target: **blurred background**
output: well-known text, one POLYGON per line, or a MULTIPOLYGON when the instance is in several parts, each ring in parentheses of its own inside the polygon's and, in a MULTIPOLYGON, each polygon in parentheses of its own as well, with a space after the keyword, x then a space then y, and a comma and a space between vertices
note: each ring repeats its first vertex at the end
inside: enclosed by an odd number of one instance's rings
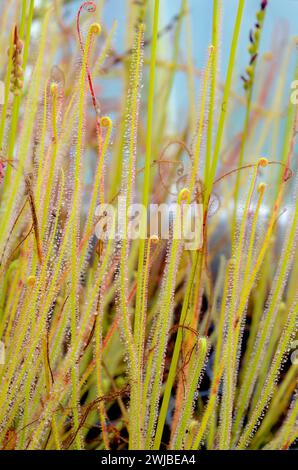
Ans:
MULTIPOLYGON (((211 39, 213 2, 209 0, 161 0, 159 29, 161 34, 158 44, 158 60, 173 64, 173 58, 177 53, 177 61, 181 69, 189 67, 191 57, 196 72, 193 86, 198 97, 200 89, 200 74, 206 63, 211 39), (182 25, 179 45, 175 44, 176 29, 182 25), (190 14, 185 14, 185 21, 180 21, 183 3, 190 14)), ((298 0, 269 0, 264 29, 261 40, 260 55, 269 61, 272 57, 276 61, 274 75, 285 73, 282 62, 287 47, 291 41, 296 41, 295 37, 297 34, 298 0)), ((93 15, 85 15, 101 23, 106 35, 114 28, 111 44, 113 51, 120 56, 131 47, 133 40, 133 30, 131 26, 134 21, 135 12, 144 0, 97 0, 97 18, 93 15)), ((173 82, 170 90, 167 129, 170 134, 183 130, 189 107, 189 82, 185 72, 179 70, 173 78, 173 82)), ((244 97, 243 86, 240 78, 249 62, 247 48, 249 44, 249 32, 255 23, 255 15, 260 6, 260 0, 248 0, 246 2, 237 53, 236 66, 237 73, 233 77, 233 90, 244 97)), ((228 60, 234 24, 237 10, 238 0, 224 0, 221 16, 221 33, 219 79, 224 81, 228 60)), ((55 4, 64 24, 75 31, 76 12, 82 2, 79 0, 51 1, 35 0, 36 7, 43 7, 55 4)), ((122 88, 122 76, 117 78, 117 66, 113 78, 109 73, 107 81, 103 73, 99 85, 105 100, 111 99, 109 112, 114 118, 111 103, 121 95, 122 88)), ((282 100, 284 107, 288 104, 289 92, 298 53, 297 47, 297 57, 292 53, 289 61, 282 100)), ((149 0, 145 18, 147 27, 144 39, 150 42, 150 24, 152 20, 154 1, 149 0)), ((165 67, 163 63, 157 70, 157 88, 163 93, 163 75, 165 67)), ((237 121, 234 130, 230 121, 229 132, 237 132, 237 121)), ((271 152, 267 141, 264 144, 264 152, 271 152)), ((242 116, 244 110, 238 106, 237 115, 242 116)), ((146 48, 145 59, 150 52, 150 48, 146 48)), ((38 22, 34 32, 38 35, 38 22)), ((273 98, 271 94, 268 103, 273 98)), ((270 93, 274 93, 273 86, 270 93)))
MULTIPOLYGON (((156 106, 165 122, 161 123, 158 115, 154 123, 156 135, 161 129, 167 139, 179 138, 189 143, 193 135, 200 99, 201 79, 208 57, 208 47, 211 43, 213 0, 160 0, 160 18, 159 25, 160 37, 158 42, 156 82, 156 106)), ((291 84, 294 79, 298 56, 298 34, 297 30, 298 0, 269 0, 264 27, 262 32, 253 97, 253 106, 261 108, 251 147, 247 145, 244 161, 261 154, 273 160, 279 160, 282 149, 286 110, 290 103, 291 84)), ((108 114, 113 120, 116 137, 118 124, 121 120, 128 85, 127 81, 130 51, 133 44, 136 25, 145 0, 96 0, 96 13, 82 12, 81 19, 82 35, 84 35, 92 21, 99 21, 103 30, 93 57, 93 64, 97 61, 108 40, 105 60, 94 77, 97 97, 102 114, 108 114)), ((47 7, 54 7, 48 60, 53 66, 57 65, 65 76, 67 96, 74 82, 75 61, 81 60, 76 30, 76 14, 82 2, 78 0, 35 0, 34 16, 28 69, 26 74, 28 81, 35 58, 34 52, 39 41, 41 20, 47 7)), ((248 52, 250 31, 256 23, 256 12, 260 9, 261 0, 246 0, 236 57, 236 66, 233 76, 231 100, 228 111, 229 115, 224 138, 226 149, 232 148, 242 131, 245 113, 245 94, 242 78, 251 58, 248 52)), ((222 93, 228 62, 234 25, 237 12, 238 0, 223 0, 220 24, 220 45, 218 69, 218 91, 214 119, 218 118, 222 93)), ((142 97, 142 103, 146 110, 148 69, 154 0, 147 0, 147 7, 143 20, 146 25, 144 54, 145 62, 142 97)), ((14 10, 13 15, 20 16, 21 0, 0 1, 4 15, 14 10)), ((143 127, 139 133, 144 132, 146 112, 141 117, 143 127)), ((6 60, 3 55, 1 62, 3 66, 3 80, 6 60)), ((7 34, 7 30, 2 29, 0 36, 7 34)), ((144 149, 140 144, 140 158, 144 149)), ((156 157, 162 148, 156 148, 156 157)), ((221 159, 229 158, 228 152, 221 159)))
MULTIPOLYGON (((212 16, 213 4, 212 0, 187 0, 190 22, 183 21, 179 49, 179 63, 186 65, 187 61, 186 50, 189 45, 188 37, 192 37, 192 57, 197 68, 203 68, 206 63, 208 45, 211 44, 212 16)), ((282 35, 286 38, 298 36, 297 20, 298 12, 298 0, 269 0, 264 30, 260 50, 261 54, 269 51, 274 52, 274 44, 282 35)), ((133 15, 134 8, 144 0, 96 0, 98 19, 104 26, 107 32, 117 22, 112 45, 120 55, 129 47, 128 25, 133 15)), ((182 0, 160 0, 160 17, 159 28, 163 33, 159 41, 158 57, 170 60, 173 53, 173 38, 181 10, 182 0)), ((223 4, 221 24, 221 54, 220 73, 224 78, 227 66, 233 29, 239 0, 223 0, 223 4)), ((239 71, 244 70, 249 59, 249 55, 246 51, 244 46, 249 40, 249 32, 255 22, 255 15, 260 6, 260 0, 247 0, 245 7, 240 35, 239 48, 237 56, 237 66, 239 71)), ((61 12, 64 23, 69 26, 75 28, 75 17, 82 0, 65 0, 60 2, 63 6, 61 12)), ((185 104, 186 90, 183 84, 183 75, 177 76, 174 83, 172 104, 179 108, 185 104)), ((149 0, 146 20, 149 24, 153 14, 154 0, 149 0)), ((36 7, 54 4, 59 2, 47 0, 35 0, 36 7)), ((146 37, 150 37, 150 31, 148 27, 146 37)), ((0 0, 4 4, 6 0, 0 0)))

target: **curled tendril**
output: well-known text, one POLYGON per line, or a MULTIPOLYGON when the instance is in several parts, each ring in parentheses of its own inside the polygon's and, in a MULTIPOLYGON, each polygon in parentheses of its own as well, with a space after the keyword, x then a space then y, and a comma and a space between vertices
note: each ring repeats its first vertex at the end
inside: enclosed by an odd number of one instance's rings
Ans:
POLYGON ((77 30, 80 46, 83 53, 84 51, 84 47, 82 39, 81 31, 80 26, 80 18, 82 11, 83 10, 84 10, 90 13, 94 13, 96 10, 96 4, 92 1, 89 1, 82 3, 81 6, 80 5, 77 15, 77 30))
MULTIPOLYGON (((88 1, 83 3, 80 5, 77 15, 77 31, 80 47, 83 54, 84 54, 84 46, 81 33, 80 23, 80 19, 82 11, 83 10, 84 10, 90 13, 94 13, 96 10, 96 4, 92 1, 88 1)), ((97 116, 99 115, 99 109, 97 101, 95 95, 92 79, 88 64, 87 62, 86 67, 86 69, 88 80, 91 96, 94 109, 97 116)), ((98 119, 97 125, 100 129, 100 124, 98 119)))
MULTIPOLYGON (((179 140, 173 140, 164 147, 157 162, 160 180, 163 187, 171 196, 178 196, 181 188, 187 186, 190 175, 191 162, 193 158, 192 152, 184 142, 179 140), (189 173, 187 170, 184 163, 180 160, 166 159, 165 155, 170 146, 175 144, 178 145, 185 151, 189 158, 190 163, 189 168, 189 173), (164 176, 162 173, 161 168, 163 164, 177 165, 174 177, 169 186, 164 180, 164 176), (176 186, 176 192, 171 191, 170 187, 173 185, 173 181, 176 186)), ((212 217, 220 209, 220 198, 216 193, 212 193, 210 197, 207 216, 212 217)), ((205 189, 203 182, 198 180, 195 186, 195 193, 191 202, 203 203, 203 197, 205 189)))
MULTIPOLYGON (((283 181, 286 182, 291 179, 294 173, 294 172, 289 166, 289 165, 279 161, 268 161, 267 165, 279 165, 283 167, 284 169, 283 177, 283 181)), ((216 179, 213 184, 214 185, 218 184, 221 181, 227 177, 239 171, 255 167, 259 163, 257 162, 258 163, 247 164, 237 168, 235 168, 229 171, 216 179)))
POLYGON ((63 88, 65 84, 65 77, 63 72, 58 65, 53 65, 51 69, 50 76, 50 81, 51 83, 55 83, 63 88))
MULTIPOLYGON (((192 154, 190 150, 184 142, 179 140, 173 140, 166 145, 162 151, 159 158, 157 162, 158 166, 159 175, 161 183, 165 190, 170 194, 174 196, 177 196, 181 188, 181 187, 185 186, 188 178, 188 174, 186 171, 184 163, 180 160, 168 160, 164 158, 167 151, 172 145, 179 145, 181 149, 185 151, 189 158, 191 163, 192 158, 192 154), (164 177, 162 173, 162 164, 166 164, 164 163, 172 165, 177 165, 175 174, 176 178, 174 181, 177 190, 175 193, 170 190, 170 186, 164 181, 164 177)), ((172 186, 173 181, 170 185, 172 186)))
MULTIPOLYGON (((165 154, 170 146, 176 144, 180 146, 187 154, 192 161, 192 153, 184 142, 179 140, 175 140, 168 143, 163 149, 159 158, 156 163, 157 163, 159 171, 159 175, 161 183, 164 188, 170 195, 177 196, 179 192, 179 185, 185 186, 189 176, 185 171, 185 165, 179 160, 168 160, 164 158, 165 154), (173 193, 169 187, 173 185, 168 185, 164 182, 164 178, 160 166, 165 163, 177 165, 176 174, 177 178, 175 182, 176 183, 177 193, 173 193)), ((279 165, 284 168, 283 177, 283 182, 288 182, 293 177, 294 171, 288 166, 290 165, 277 161, 269 161, 263 158, 256 163, 244 165, 241 167, 233 169, 222 175, 215 180, 213 184, 214 186, 216 185, 229 176, 237 172, 254 167, 257 165, 261 166, 274 165, 279 165)), ((213 191, 210 196, 207 214, 207 218, 211 217, 217 213, 220 207, 220 197, 213 191)), ((195 195, 192 201, 193 202, 203 203, 203 197, 205 192, 205 188, 202 180, 197 180, 195 187, 195 195)))
POLYGON ((95 12, 96 10, 96 6, 94 2, 90 1, 83 3, 83 8, 88 12, 95 12))

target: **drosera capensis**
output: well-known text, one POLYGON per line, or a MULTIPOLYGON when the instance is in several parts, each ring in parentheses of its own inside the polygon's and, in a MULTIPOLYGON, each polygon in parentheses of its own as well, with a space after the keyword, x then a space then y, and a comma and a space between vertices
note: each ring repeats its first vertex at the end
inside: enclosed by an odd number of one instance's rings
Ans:
POLYGON ((173 2, 176 14, 168 17, 159 0, 123 3, 127 8, 127 21, 105 1, 85 1, 66 19, 65 1, 39 2, 22 0, 17 7, 10 1, 0 18, 0 42, 5 53, 0 58, 3 95, 0 110, 0 330, 1 351, 0 379, 0 448, 41 450, 206 449, 293 449, 297 440, 297 284, 298 190, 295 159, 298 115, 288 78, 297 79, 294 40, 285 32, 264 53, 265 35, 273 29, 270 1, 259 0, 253 24, 247 26, 245 0, 229 12, 234 26, 228 41, 221 26, 227 7, 221 0, 210 1, 210 34, 205 39, 201 70, 194 59, 197 49, 196 38, 197 10, 189 0, 173 2), (200 232, 202 244, 191 248, 176 214, 195 205, 201 208, 200 222, 187 221, 200 232), (168 221, 168 237, 150 231, 152 205, 158 208, 158 230, 168 221), (138 218, 132 204, 142 205, 146 215, 138 218), (248 67, 238 65, 238 58, 248 53, 248 67), (113 211, 113 231, 109 231, 108 210, 113 211), (167 218, 165 209, 173 205, 178 209, 167 218), (124 220, 122 233, 114 229, 119 220, 124 220), (284 59, 280 61, 281 41, 286 46, 284 59), (130 237, 134 226, 142 236, 130 237), (125 39, 119 48, 119 30, 125 39), (99 226, 104 228, 104 238, 99 236, 99 226))

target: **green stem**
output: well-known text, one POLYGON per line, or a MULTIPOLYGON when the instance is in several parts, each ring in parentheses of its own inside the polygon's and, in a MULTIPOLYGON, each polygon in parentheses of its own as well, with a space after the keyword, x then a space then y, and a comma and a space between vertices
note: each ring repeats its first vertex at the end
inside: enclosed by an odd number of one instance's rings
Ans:
POLYGON ((213 139, 213 131, 214 111, 214 107, 216 91, 217 68, 218 56, 218 41, 219 19, 219 11, 221 0, 214 0, 213 5, 213 11, 212 34, 212 44, 214 48, 212 59, 211 85, 210 94, 208 124, 207 132, 206 151, 205 176, 204 180, 207 181, 210 167, 213 139))
MULTIPOLYGON (((152 142, 152 131, 153 125, 154 103, 155 73, 158 32, 159 8, 160 0, 155 0, 154 9, 154 15, 151 52, 150 68, 149 81, 148 100, 147 129, 146 140, 146 149, 142 200, 143 206, 147 209, 149 201, 150 187, 150 174, 151 164, 152 142)), ((142 371, 144 344, 145 316, 145 312, 143 308, 145 293, 143 289, 144 284, 143 277, 143 269, 145 254, 145 240, 142 236, 140 240, 139 248, 138 267, 137 282, 136 303, 134 325, 134 337, 137 353, 137 358, 139 367, 137 384, 139 400, 141 403, 142 397, 142 371)), ((138 446, 140 446, 140 437, 141 429, 137 430, 138 438, 138 446)), ((141 427, 145 423, 140 423, 141 427)))
POLYGON ((218 127, 215 143, 214 153, 210 171, 209 174, 207 182, 206 180, 205 205, 207 205, 209 200, 212 189, 213 184, 218 161, 219 157, 223 132, 225 123, 226 113, 226 108, 228 104, 235 60, 240 29, 243 13, 245 2, 245 0, 239 0, 237 14, 234 29, 228 67, 224 90, 218 127))

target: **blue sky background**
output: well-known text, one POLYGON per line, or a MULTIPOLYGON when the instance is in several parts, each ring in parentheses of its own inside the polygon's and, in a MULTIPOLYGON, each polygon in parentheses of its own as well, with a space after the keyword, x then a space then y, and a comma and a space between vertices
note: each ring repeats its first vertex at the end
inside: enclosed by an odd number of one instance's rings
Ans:
MULTIPOLYGON (((206 54, 206 49, 211 37, 211 28, 213 0, 189 0, 193 32, 194 46, 194 54, 196 62, 199 67, 203 65, 206 54)), ((298 35, 298 28, 297 24, 298 14, 298 0, 269 0, 269 4, 266 20, 265 28, 262 40, 262 50, 267 50, 270 44, 274 28, 279 21, 283 20, 287 22, 290 30, 291 35, 298 35)), ((238 0, 223 0, 222 33, 222 52, 223 65, 226 65, 237 8, 238 0)), ((122 0, 107 0, 104 12, 105 20, 107 24, 112 24, 113 20, 117 20, 119 25, 118 32, 118 43, 119 49, 124 43, 123 39, 125 32, 125 25, 127 12, 125 7, 126 2, 122 0)), ((260 5, 260 0, 246 0, 240 38, 240 44, 247 42, 247 35, 255 20, 255 14, 260 5)), ((160 28, 166 25, 175 14, 179 12, 181 2, 178 0, 161 0, 160 28)), ((239 65, 245 66, 247 62, 247 57, 243 53, 238 59, 239 65)), ((153 5, 153 0, 149 0, 153 5)))
MULTIPOLYGON (((213 0, 189 0, 193 32, 194 46, 194 57, 198 66, 202 66, 206 55, 206 48, 210 42, 213 0)), ((298 0, 269 0, 269 4, 264 33, 262 40, 262 50, 268 49, 272 36, 273 30, 277 23, 282 20, 287 22, 291 35, 298 35, 298 28, 297 24, 298 14, 298 0)), ((115 19, 118 23, 118 31, 116 37, 117 50, 121 51, 125 46, 125 27, 128 13, 126 9, 127 2, 123 0, 107 0, 104 9, 104 21, 107 26, 111 26, 115 19)), ((222 33, 222 53, 223 65, 226 65, 237 8, 238 0, 223 0, 222 33)), ((260 5, 260 0, 246 0, 240 38, 240 43, 247 41, 248 32, 255 20, 255 14, 260 5)), ((160 0, 161 9, 160 20, 160 28, 169 23, 170 19, 179 12, 181 0, 160 0)), ((75 0, 70 8, 68 8, 69 21, 73 12, 74 16, 81 1, 75 0)), ((247 59, 243 53, 238 59, 238 63, 245 67, 247 59)), ((153 5, 155 1, 149 0, 153 5)))
MULTIPOLYGON (((207 49, 211 39, 211 29, 213 0, 189 0, 193 38, 193 50, 195 63, 199 68, 204 67, 207 55, 207 49)), ((289 28, 289 37, 298 36, 298 0, 269 0, 269 4, 261 44, 261 54, 271 49, 272 38, 278 24, 289 28)), ((222 22, 221 27, 222 36, 220 56, 220 77, 224 79, 228 62, 231 41, 238 3, 238 0, 223 0, 222 22)), ((255 23, 255 15, 260 5, 260 0, 246 0, 240 36, 236 65, 238 76, 243 72, 248 64, 249 58, 247 51, 249 31, 255 23)), ((105 23, 110 26, 115 19, 118 21, 118 29, 115 39, 115 44, 118 50, 125 48, 125 26, 127 17, 126 2, 121 0, 107 0, 104 12, 105 23)), ((161 0, 160 29, 169 23, 172 17, 179 12, 181 0, 161 0)), ((185 87, 182 82, 183 77, 178 74, 174 85, 171 104, 174 105, 173 99, 179 109, 185 102, 185 87)), ((160 48, 158 54, 171 53, 173 32, 162 39, 159 44, 160 48)), ((183 56, 184 39, 182 34, 180 49, 182 62, 187 60, 183 56)), ((237 85, 241 91, 241 83, 239 79, 237 85)), ((292 74, 289 74, 289 80, 292 80, 292 74)), ((154 6, 153 0, 149 0, 154 6)))
MULTIPOLYGON (((298 43, 298 0, 269 0, 265 24, 261 42, 260 55, 272 49, 272 40, 278 26, 289 31, 289 37, 297 37, 298 43)), ((213 0, 189 0, 191 16, 193 43, 193 56, 195 65, 202 69, 206 63, 208 46, 211 40, 211 28, 213 4, 213 0)), ((256 20, 255 15, 260 6, 261 0, 246 0, 239 41, 236 60, 236 72, 233 77, 233 88, 243 95, 243 89, 240 75, 244 72, 249 60, 247 49, 249 42, 248 35, 256 20)), ((118 26, 117 31, 114 37, 113 46, 120 53, 126 50, 127 45, 125 40, 128 14, 127 6, 129 2, 122 0, 106 0, 103 15, 103 22, 108 30, 116 19, 118 26)), ((219 71, 221 82, 225 77, 234 25, 239 0, 223 0, 223 6, 221 26, 220 65, 219 71)), ((171 121, 169 125, 169 131, 177 129, 182 116, 186 116, 188 106, 187 83, 184 73, 177 73, 171 96, 169 114, 171 121)), ((180 10, 181 0, 160 0, 161 7, 159 29, 167 25, 180 10)), ((173 38, 173 30, 159 41, 157 54, 159 58, 171 57, 173 38)), ((104 96, 118 96, 121 91, 121 82, 116 80, 103 81, 104 96)), ((65 15, 66 21, 74 23, 77 9, 81 2, 75 0, 67 9, 65 15)), ((295 54, 293 54, 291 68, 287 78, 287 84, 284 93, 284 102, 286 106, 290 91, 290 83, 293 79, 295 59, 295 54)), ((185 29, 183 29, 180 45, 180 54, 179 59, 181 63, 186 63, 185 45, 185 29)), ((154 0, 148 0, 153 11, 154 0)), ((146 30, 146 36, 150 38, 150 30, 146 30)), ((196 85, 199 90, 199 79, 196 85)), ((238 119, 238 124, 241 123, 242 119, 238 119)), ((235 126, 237 129, 237 123, 235 119, 235 126)))

